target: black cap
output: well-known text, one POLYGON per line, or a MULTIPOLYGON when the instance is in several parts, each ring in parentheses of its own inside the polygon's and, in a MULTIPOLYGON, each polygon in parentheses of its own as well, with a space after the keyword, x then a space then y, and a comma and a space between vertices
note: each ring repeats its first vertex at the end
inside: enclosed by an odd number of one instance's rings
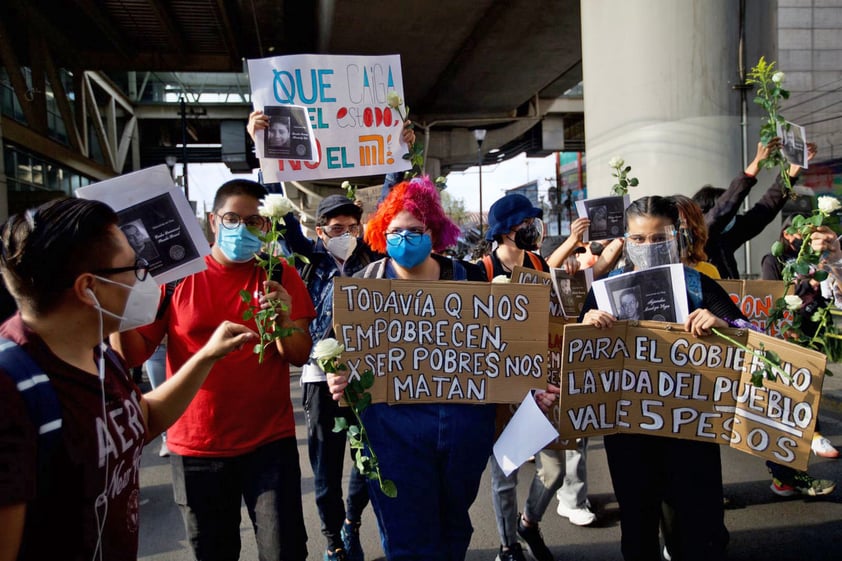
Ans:
POLYGON ((327 216, 331 217, 339 215, 347 215, 352 216, 359 220, 362 215, 362 209, 352 200, 343 195, 335 194, 323 198, 318 207, 317 212, 317 218, 322 218, 327 216))

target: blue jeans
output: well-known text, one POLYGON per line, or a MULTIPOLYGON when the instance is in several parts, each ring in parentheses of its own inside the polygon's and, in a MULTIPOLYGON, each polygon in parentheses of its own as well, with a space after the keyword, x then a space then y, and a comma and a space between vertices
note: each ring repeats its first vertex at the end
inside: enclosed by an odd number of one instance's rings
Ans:
POLYGON ((345 519, 358 524, 361 520, 362 512, 369 501, 366 478, 360 474, 355 465, 351 468, 347 501, 343 507, 342 476, 347 436, 345 432, 333 432, 336 416, 345 416, 349 423, 353 422, 353 415, 348 408, 340 408, 331 395, 326 382, 304 382, 303 387, 303 395, 302 402, 308 429, 308 449, 310 462, 314 475, 315 499, 321 522, 321 530, 331 551, 344 546, 340 532, 345 519))
POLYGON ((199 561, 236 561, 240 553, 240 518, 241 500, 244 500, 254 528, 260 561, 304 561, 307 556, 306 539, 301 498, 301 476, 296 438, 292 437, 269 443, 247 454, 228 458, 209 458, 171 455, 175 501, 180 506, 195 559, 199 561))
POLYGON ((369 480, 370 497, 378 521, 383 549, 389 561, 462 561, 468 548, 473 530, 468 511, 474 501, 494 438, 495 405, 421 404, 391 406, 383 403, 370 406, 363 413, 363 421, 380 464, 383 477, 393 481, 397 488, 397 498, 388 498, 380 491, 377 479, 369 480))

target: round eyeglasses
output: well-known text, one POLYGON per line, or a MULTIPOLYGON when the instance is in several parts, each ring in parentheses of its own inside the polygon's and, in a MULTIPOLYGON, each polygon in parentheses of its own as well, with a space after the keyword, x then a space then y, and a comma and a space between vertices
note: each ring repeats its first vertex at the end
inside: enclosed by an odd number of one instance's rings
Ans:
POLYGON ((398 246, 404 239, 408 245, 419 245, 426 229, 423 228, 411 228, 403 230, 388 232, 386 234, 386 240, 389 245, 394 246, 398 246))
POLYGON ((339 224, 335 224, 330 226, 321 226, 322 230, 330 237, 337 237, 348 233, 355 237, 359 237, 361 232, 361 228, 359 224, 347 226, 339 224))
POLYGON ((244 224, 247 228, 254 229, 262 229, 266 223, 266 218, 259 215, 253 215, 246 217, 242 217, 236 213, 232 212, 228 212, 222 215, 217 214, 223 227, 230 230, 233 230, 238 228, 240 224, 244 224))
POLYGON ((107 275, 116 274, 133 271, 138 281, 144 281, 148 275, 150 266, 147 260, 141 257, 136 257, 135 264, 132 266, 109 268, 105 268, 92 271, 92 273, 100 275, 107 275))

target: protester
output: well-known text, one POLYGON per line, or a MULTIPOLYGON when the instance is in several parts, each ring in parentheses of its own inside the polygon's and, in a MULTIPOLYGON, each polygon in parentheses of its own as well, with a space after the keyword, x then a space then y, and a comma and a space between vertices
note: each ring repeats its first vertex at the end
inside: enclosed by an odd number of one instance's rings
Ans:
MULTIPOLYGON (((523 539, 536 561, 553 561, 554 558, 544 541, 538 525, 555 493, 561 489, 566 475, 570 482, 560 498, 560 508, 573 521, 593 522, 595 518, 588 508, 585 465, 587 440, 582 439, 577 450, 568 451, 549 449, 542 450, 535 455, 536 470, 522 516, 518 514, 517 487, 518 469, 506 476, 494 457, 490 459, 492 478, 492 496, 501 543, 497 561, 521 561, 525 559, 518 537, 523 539)), ((549 272, 549 266, 543 258, 535 253, 540 244, 543 231, 540 220, 542 210, 533 206, 525 196, 518 194, 509 194, 494 202, 489 211, 486 239, 495 242, 497 247, 482 260, 487 275, 494 277, 502 275, 511 278, 512 269, 517 266, 549 272)), ((587 220, 579 220, 577 229, 587 228, 587 220)), ((558 394, 558 386, 549 386, 548 391, 558 394)), ((556 259, 562 259, 560 251, 556 250, 556 259)), ((573 248, 574 241, 565 247, 573 248)))
POLYGON ((712 264, 707 261, 707 255, 704 249, 707 243, 708 237, 707 227, 704 216, 698 204, 688 197, 679 194, 671 197, 679 212, 680 222, 678 233, 678 239, 679 251, 682 263, 714 279, 721 278, 718 269, 712 264))
MULTIPOLYGON (((782 178, 777 174, 775 182, 752 208, 743 214, 738 214, 741 205, 753 185, 757 183, 756 176, 760 169, 760 163, 780 147, 780 138, 775 137, 766 145, 758 143, 757 152, 753 160, 740 175, 733 179, 727 191, 723 189, 707 185, 694 194, 693 199, 702 209, 708 229, 708 241, 705 247, 705 253, 724 279, 739 279, 740 275, 734 252, 760 233, 778 214, 788 199, 782 178)), ((791 163, 788 172, 791 183, 794 185, 801 170, 800 166, 791 163)), ((808 161, 812 160, 816 153, 816 145, 811 143, 808 146, 808 161)))
POLYGON ((189 542, 198 559, 238 559, 240 547, 240 504, 244 500, 255 530, 259 557, 267 559, 305 560, 307 554, 301 497, 301 479, 290 390, 289 364, 303 365, 308 359, 312 343, 308 327, 316 312, 299 274, 282 259, 279 278, 268 279, 254 257, 262 245, 253 230, 269 228, 268 220, 258 214, 258 207, 265 192, 259 184, 246 180, 232 180, 222 185, 217 192, 208 221, 215 241, 210 255, 204 259, 208 269, 187 278, 175 287, 163 316, 150 326, 121 334, 119 342, 129 363, 138 364, 148 357, 166 334, 168 375, 191 357, 199 337, 222 318, 253 327, 255 321, 241 319, 247 309, 240 292, 253 293, 264 310, 275 304, 275 327, 294 331, 266 348, 261 364, 257 354, 239 354, 226 357, 214 367, 201 394, 168 431, 167 445, 171 451, 175 499, 182 510, 189 542))
POLYGON ((0 465, 6 466, 0 473, 0 558, 21 560, 70 559, 133 560, 137 558, 139 471, 142 447, 179 417, 206 379, 215 362, 231 351, 231 357, 250 353, 237 348, 258 336, 246 327, 222 320, 210 325, 197 340, 191 356, 170 381, 144 396, 132 381, 125 360, 101 342, 111 333, 153 321, 160 294, 146 262, 139 258, 117 225, 118 217, 105 203, 66 197, 11 217, 1 230, 0 269, 19 310, 0 327, 0 335, 8 340, 0 354, 0 465))
MULTIPOLYGON (((324 560, 364 561, 359 535, 362 512, 369 501, 365 477, 360 474, 355 463, 351 467, 347 500, 343 507, 342 478, 346 437, 345 432, 333 432, 336 416, 345 416, 350 425, 355 423, 349 409, 339 407, 332 397, 328 388, 325 373, 313 359, 302 368, 301 378, 303 389, 302 403, 308 430, 308 444, 310 464, 314 474, 315 498, 321 522, 321 530, 327 542, 324 560)), ((310 331, 314 344, 332 335, 334 278, 353 275, 381 256, 372 252, 361 238, 362 228, 361 223, 362 209, 346 196, 336 194, 325 197, 318 206, 316 226, 317 241, 292 244, 289 248, 308 259, 295 261, 306 284, 317 313, 316 319, 310 325, 310 331)), ((297 222, 287 220, 287 230, 295 229, 297 222)))
MULTIPOLYGON (((659 524, 662 501, 674 509, 677 526, 671 553, 675 559, 712 561, 724 559, 728 536, 724 520, 719 444, 636 434, 617 434, 604 437, 610 473, 620 509, 622 554, 626 560, 660 559, 659 524)), ((626 236, 627 270, 638 270, 672 262, 672 256, 677 256, 677 244, 674 234, 680 223, 678 211, 671 199, 654 196, 637 199, 626 210, 626 236), (650 241, 663 238, 665 231, 673 233, 666 241, 650 241)), ((696 337, 709 335, 711 327, 727 327, 730 321, 745 319, 726 292, 711 278, 685 267, 690 313, 683 327, 696 337)), ((580 322, 600 328, 611 328, 616 320, 610 313, 597 308, 592 290, 588 295, 580 322)))
MULTIPOLYGON (((384 553, 389 561, 464 559, 473 530, 468 511, 476 496, 484 467, 490 454, 494 436, 495 407, 490 405, 432 404, 392 405, 377 403, 366 408, 361 415, 372 446, 376 451, 383 478, 394 481, 398 491, 396 498, 388 498, 380 490, 376 481, 369 481, 370 496, 378 521, 384 553)), ((427 177, 400 183, 394 187, 366 227, 365 240, 373 250, 387 253, 389 257, 371 264, 355 276, 427 281, 448 280, 487 280, 483 270, 475 265, 436 254, 456 243, 460 229, 444 214, 436 187, 427 177)), ((328 375, 328 383, 335 399, 341 399, 348 377, 328 375)), ((554 402, 554 397, 541 392, 537 399, 547 408, 554 402)))

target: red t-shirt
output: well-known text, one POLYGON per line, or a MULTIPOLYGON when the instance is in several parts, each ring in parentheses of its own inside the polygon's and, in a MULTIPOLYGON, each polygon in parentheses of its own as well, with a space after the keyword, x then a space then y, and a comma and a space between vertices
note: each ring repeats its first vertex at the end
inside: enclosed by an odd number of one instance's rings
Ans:
POLYGON ((0 371, 0 505, 9 505, 27 502, 27 515, 20 559, 30 560, 60 559, 89 561, 93 559, 99 534, 98 518, 105 521, 101 534, 102 560, 136 560, 138 547, 138 516, 139 466, 146 435, 140 405, 140 392, 129 375, 125 364, 113 352, 107 355, 104 384, 106 413, 103 417, 102 393, 99 378, 64 362, 52 353, 42 339, 23 324, 17 313, 0 327, 0 335, 20 344, 48 376, 60 403, 62 414, 61 440, 48 467, 49 479, 36 497, 37 447, 36 429, 11 378, 0 371), (104 492, 107 499, 107 517, 104 502, 97 508, 97 497, 104 492))
MULTIPOLYGON (((167 446, 179 455, 210 457, 230 457, 247 453, 267 443, 296 434, 290 394, 289 364, 280 356, 275 345, 268 346, 261 365, 250 343, 242 349, 234 351, 216 363, 205 382, 183 415, 167 431, 167 446)), ((242 316, 247 307, 240 297, 240 291, 244 289, 252 294, 263 289, 266 273, 252 261, 226 267, 208 255, 205 260, 209 269, 185 278, 174 290, 169 308, 161 321, 138 330, 149 341, 158 341, 167 333, 167 374, 168 378, 203 346, 221 322, 227 320, 243 324, 257 331, 254 320, 243 321, 242 316)), ((308 293, 296 270, 284 263, 282 284, 292 298, 291 320, 315 318, 315 311, 308 293)))

